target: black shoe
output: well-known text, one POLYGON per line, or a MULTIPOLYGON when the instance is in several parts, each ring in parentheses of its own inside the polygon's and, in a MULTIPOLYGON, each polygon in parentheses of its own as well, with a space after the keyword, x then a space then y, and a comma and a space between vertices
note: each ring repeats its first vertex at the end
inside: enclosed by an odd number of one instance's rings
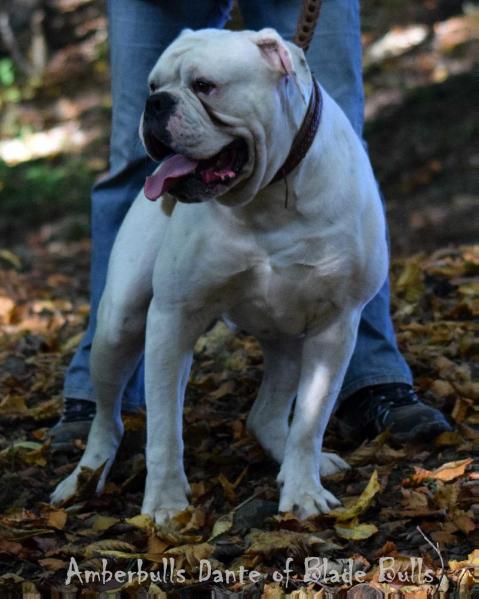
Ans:
POLYGON ((51 440, 51 448, 55 451, 72 451, 75 447, 75 441, 79 440, 85 443, 94 417, 96 412, 96 404, 90 401, 66 398, 64 402, 63 413, 58 422, 53 426, 48 435, 51 440))
POLYGON ((342 432, 357 441, 361 441, 367 438, 372 438, 385 431, 389 431, 392 439, 401 442, 417 440, 428 441, 433 439, 440 434, 454 429, 441 411, 421 401, 410 385, 393 383, 366 387, 358 391, 344 401, 337 413, 340 428, 342 432))

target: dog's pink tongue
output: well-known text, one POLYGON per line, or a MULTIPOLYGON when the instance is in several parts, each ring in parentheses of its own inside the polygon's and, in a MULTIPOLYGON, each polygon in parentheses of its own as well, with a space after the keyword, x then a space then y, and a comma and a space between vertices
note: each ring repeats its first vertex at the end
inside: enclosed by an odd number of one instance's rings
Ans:
POLYGON ((180 154, 176 154, 164 160, 158 170, 152 175, 146 178, 144 189, 145 197, 154 202, 166 191, 171 187, 175 180, 194 171, 198 163, 197 161, 193 161, 180 154))

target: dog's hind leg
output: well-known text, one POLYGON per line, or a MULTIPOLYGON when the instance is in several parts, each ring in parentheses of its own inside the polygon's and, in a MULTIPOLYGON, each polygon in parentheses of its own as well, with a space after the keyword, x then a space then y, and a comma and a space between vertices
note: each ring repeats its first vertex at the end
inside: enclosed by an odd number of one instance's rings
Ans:
MULTIPOLYGON (((283 460, 287 437, 289 429, 289 421, 294 400, 297 395, 301 364, 302 339, 278 342, 262 343, 264 362, 264 374, 258 395, 247 418, 247 429, 258 441, 268 455, 281 464, 283 460)), ((341 457, 333 453, 321 451, 320 470, 322 476, 327 476, 350 467, 341 457)))
POLYGON ((106 286, 100 304, 96 330, 91 352, 90 369, 97 402, 97 408, 84 454, 72 474, 58 485, 51 497, 53 503, 61 503, 75 494, 82 467, 96 469, 104 465, 96 492, 101 492, 121 441, 123 433, 123 424, 121 418, 121 401, 124 388, 137 366, 143 350, 146 314, 152 293, 152 272, 161 241, 167 217, 158 205, 148 202, 141 193, 127 215, 115 242, 110 261, 106 286))
POLYGON ((301 365, 302 339, 282 339, 273 341, 261 342, 263 352, 264 372, 260 388, 256 399, 247 418, 247 429, 258 441, 265 451, 280 464, 283 460, 284 453, 289 426, 289 419, 293 403, 297 392, 301 365))

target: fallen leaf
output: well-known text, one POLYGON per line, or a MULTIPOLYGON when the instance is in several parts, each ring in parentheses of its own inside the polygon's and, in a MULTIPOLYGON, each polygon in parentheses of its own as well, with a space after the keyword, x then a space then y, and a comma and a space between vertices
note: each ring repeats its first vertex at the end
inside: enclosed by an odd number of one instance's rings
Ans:
POLYGON ((100 515, 96 515, 91 525, 94 531, 104 531, 110 528, 119 522, 121 522, 119 518, 112 517, 100 515))
POLYGON ((31 441, 18 441, 0 452, 0 462, 12 459, 13 457, 17 457, 28 464, 33 464, 39 466, 44 466, 47 464, 46 455, 47 445, 31 441))
POLYGON ((411 483, 416 485, 428 478, 444 481, 451 481, 463 475, 468 465, 472 463, 472 458, 467 458, 465 459, 446 463, 432 471, 416 467, 415 468, 415 472, 409 480, 411 483))
POLYGON ((134 545, 126 542, 113 539, 105 539, 88 545, 84 550, 85 557, 90 558, 98 556, 121 558, 136 558, 138 554, 134 545))
POLYGON ((152 561, 156 561, 161 559, 162 555, 170 545, 170 544, 159 538, 158 538, 154 532, 151 532, 148 536, 148 545, 146 557, 152 561))
POLYGON ((19 415, 23 415, 28 413, 28 408, 25 396, 16 395, 12 395, 8 394, 10 395, 6 395, 0 403, 0 415, 4 416, 19 415))
POLYGON ((68 518, 68 514, 65 510, 61 509, 57 509, 49 512, 46 517, 47 519, 47 525, 52 527, 58 530, 62 530, 64 528, 68 518))
POLYGON ((471 533, 476 530, 477 525, 473 518, 468 513, 461 510, 457 510, 452 516, 451 518, 455 525, 466 535, 471 533))
POLYGON ((403 497, 402 503, 406 508, 411 509, 424 508, 428 506, 428 496, 424 493, 408 489, 401 489, 401 493, 403 497))
POLYGON ((84 331, 82 331, 70 338, 64 343, 62 344, 61 349, 62 354, 68 354, 73 352, 78 346, 84 335, 84 331))
POLYGON ((155 526, 153 519, 149 515, 145 514, 139 514, 139 515, 129 518, 125 520, 126 523, 141 529, 147 531, 153 530, 155 526))
POLYGON ((0 296, 0 323, 5 324, 10 324, 11 321, 14 314, 15 308, 15 303, 10 297, 0 296))
POLYGON ((378 528, 373 524, 359 523, 356 517, 354 519, 348 522, 343 522, 335 524, 335 530, 340 537, 349 540, 363 540, 368 538, 378 532, 378 528))
POLYGON ((182 567, 183 563, 186 562, 190 568, 198 568, 200 560, 207 559, 213 555, 214 550, 214 546, 206 542, 204 543, 181 545, 167 550, 165 554, 167 556, 173 556, 175 559, 175 567, 182 567), (179 560, 178 566, 176 566, 176 561, 179 560))
POLYGON ((381 484, 379 483, 377 470, 375 470, 371 476, 369 481, 366 487, 359 497, 350 505, 347 507, 338 508, 330 512, 329 515, 333 517, 338 521, 343 522, 354 519, 369 508, 372 503, 375 496, 381 489, 381 484))
POLYGON ((52 558, 44 558, 46 559, 41 559, 37 562, 48 570, 55 572, 64 569, 68 568, 68 563, 60 559, 52 558))
POLYGON ((21 269, 22 265, 21 261, 19 257, 9 250, 5 249, 0 249, 0 259, 7 264, 17 270, 21 269))
POLYGON ((235 513, 231 512, 227 514, 219 517, 214 524, 211 536, 209 540, 213 540, 216 537, 223 534, 231 529, 233 525, 234 518, 234 514, 235 513))
POLYGON ((250 533, 247 538, 250 544, 246 551, 246 555, 258 554, 268 556, 284 553, 288 553, 288 555, 293 555, 297 552, 304 553, 305 549, 329 543, 318 535, 307 533, 300 533, 292 531, 282 530, 277 531, 255 531, 250 533))
POLYGON ((221 485, 225 494, 226 499, 231 503, 237 503, 237 498, 235 490, 248 471, 248 467, 246 466, 234 482, 230 482, 222 472, 218 477, 218 481, 221 485))

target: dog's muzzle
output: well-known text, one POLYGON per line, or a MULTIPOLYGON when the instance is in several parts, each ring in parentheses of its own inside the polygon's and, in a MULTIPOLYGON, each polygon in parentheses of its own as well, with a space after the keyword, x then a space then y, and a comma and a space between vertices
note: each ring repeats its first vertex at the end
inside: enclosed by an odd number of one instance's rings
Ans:
POLYGON ((158 170, 146 180, 144 189, 146 197, 153 201, 157 199, 165 192, 171 192, 177 199, 188 203, 205 201, 225 192, 237 179, 248 159, 248 149, 244 140, 237 139, 223 147, 217 154, 206 159, 198 160, 180 153, 171 146, 175 145, 167 126, 177 107, 178 99, 166 92, 158 92, 148 97, 143 114, 143 140, 146 148, 152 159, 162 163, 158 170))
POLYGON ((160 161, 173 152, 169 147, 172 142, 171 136, 167 129, 167 124, 179 101, 173 95, 167 92, 159 92, 149 96, 146 101, 143 116, 143 137, 146 148, 152 158, 156 161, 160 161))

